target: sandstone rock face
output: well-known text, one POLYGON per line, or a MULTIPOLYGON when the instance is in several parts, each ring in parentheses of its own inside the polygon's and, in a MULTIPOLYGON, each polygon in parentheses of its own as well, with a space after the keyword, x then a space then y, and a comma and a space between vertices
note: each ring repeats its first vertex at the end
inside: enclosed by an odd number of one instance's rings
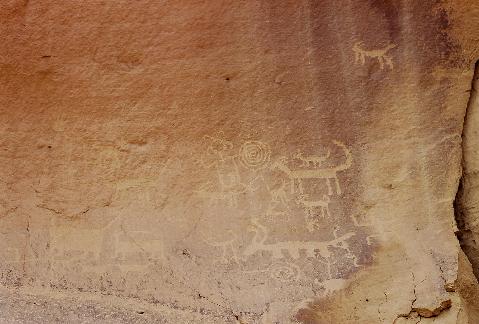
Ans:
POLYGON ((73 2, 6 0, 0 6, 2 46, 0 50, 0 321, 7 323, 101 322, 106 323, 419 323, 479 323, 478 283, 479 265, 478 193, 479 106, 471 86, 479 50, 475 34, 479 25, 479 5, 472 1, 266 1, 89 1, 73 2))

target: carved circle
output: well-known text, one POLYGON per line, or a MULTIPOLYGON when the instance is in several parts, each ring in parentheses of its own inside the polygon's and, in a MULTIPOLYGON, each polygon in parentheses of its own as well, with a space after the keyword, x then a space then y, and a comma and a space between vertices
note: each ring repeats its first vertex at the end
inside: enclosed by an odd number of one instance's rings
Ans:
POLYGON ((239 153, 239 157, 242 164, 246 167, 252 169, 260 169, 266 166, 270 159, 271 150, 267 144, 257 141, 246 141, 241 147, 239 153))
POLYGON ((283 262, 278 262, 280 263, 275 263, 270 266, 270 277, 281 282, 292 282, 298 280, 300 276, 300 268, 296 265, 291 263, 283 262))

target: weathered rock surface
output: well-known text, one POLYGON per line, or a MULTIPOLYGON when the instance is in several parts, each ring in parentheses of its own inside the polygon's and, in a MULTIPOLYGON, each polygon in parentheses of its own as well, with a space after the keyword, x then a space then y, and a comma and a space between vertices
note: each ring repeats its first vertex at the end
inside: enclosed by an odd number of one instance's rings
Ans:
POLYGON ((479 5, 472 1, 200 1, 52 1, 6 0, 0 4, 0 268, 0 321, 7 323, 145 323, 431 323, 479 323, 478 283, 474 273, 479 274, 478 153, 479 106, 471 87, 478 50, 479 5))

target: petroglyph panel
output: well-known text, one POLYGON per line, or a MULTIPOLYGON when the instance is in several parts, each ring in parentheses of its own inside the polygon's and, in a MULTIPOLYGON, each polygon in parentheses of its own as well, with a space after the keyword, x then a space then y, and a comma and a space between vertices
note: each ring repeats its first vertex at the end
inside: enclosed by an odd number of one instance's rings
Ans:
MULTIPOLYGON (((245 276, 253 286, 241 286, 247 290, 251 289, 259 279, 269 288, 286 285, 291 288, 310 284, 318 294, 331 294, 335 288, 334 282, 346 282, 348 274, 361 268, 360 254, 364 252, 358 246, 368 246, 367 236, 361 233, 365 229, 356 223, 354 218, 342 209, 342 204, 347 204, 348 196, 344 194, 344 183, 348 183, 349 170, 354 166, 354 158, 350 147, 341 141, 332 140, 309 151, 293 148, 288 151, 276 151, 270 143, 259 139, 247 140, 226 137, 223 132, 216 135, 204 135, 202 143, 201 174, 209 175, 198 184, 195 197, 205 217, 198 227, 206 249, 211 251, 215 272, 218 278, 226 277, 234 281, 236 276, 245 276), (217 236, 210 228, 223 229, 225 235, 217 236)), ((299 294, 298 300, 311 299, 314 294, 299 294)), ((289 307, 295 307, 293 302, 289 307)))
POLYGON ((79 312, 87 312, 94 320, 84 320, 63 307, 63 301, 8 303, 19 308, 53 309, 51 317, 12 316, 0 301, 0 322, 35 321, 40 323, 115 322, 285 324, 418 322, 417 311, 434 315, 438 323, 479 323, 478 318, 458 319, 477 307, 466 307, 464 300, 478 301, 472 296, 472 276, 464 288, 458 275, 469 271, 455 234, 453 202, 461 172, 462 133, 477 48, 475 1, 336 1, 37 1, 7 0, 0 7, 0 72, 0 284, 16 294, 32 293, 61 298, 68 295, 79 312), (88 305, 104 303, 109 306, 101 317, 88 305), (125 317, 114 317, 111 306, 120 307, 125 317))

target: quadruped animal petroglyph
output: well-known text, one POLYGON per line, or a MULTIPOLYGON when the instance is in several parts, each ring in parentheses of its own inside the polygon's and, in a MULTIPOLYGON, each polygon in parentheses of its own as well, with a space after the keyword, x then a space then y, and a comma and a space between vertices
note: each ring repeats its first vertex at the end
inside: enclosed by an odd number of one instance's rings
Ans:
POLYGON ((364 42, 360 41, 353 44, 353 51, 355 55, 355 62, 364 65, 366 61, 366 57, 377 60, 379 64, 381 70, 383 70, 386 64, 392 71, 394 67, 392 57, 387 53, 398 45, 394 44, 389 44, 383 48, 376 49, 370 50, 365 49, 364 42))
POLYGON ((318 220, 314 217, 315 215, 314 211, 317 209, 320 209, 320 214, 322 218, 327 217, 325 216, 331 217, 331 214, 329 210, 329 205, 331 200, 329 195, 323 195, 322 199, 316 200, 310 200, 308 195, 304 194, 299 194, 296 200, 298 204, 302 205, 305 212, 305 221, 307 225, 307 229, 311 232, 319 226, 318 220))
POLYGON ((330 241, 323 242, 315 241, 283 241, 272 243, 266 243, 269 237, 269 232, 265 226, 261 225, 258 219, 253 218, 251 221, 252 223, 251 230, 255 233, 250 244, 249 243, 241 254, 246 257, 251 256, 258 252, 270 252, 273 259, 282 259, 286 257, 285 253, 293 259, 299 259, 303 251, 306 257, 316 258, 316 253, 325 258, 329 258, 331 254, 329 247, 341 247, 345 245, 344 242, 354 236, 354 232, 347 233, 330 241))
POLYGON ((328 195, 323 195, 323 199, 321 200, 308 200, 308 195, 302 194, 301 193, 298 197, 297 202, 304 206, 305 209, 307 213, 311 216, 313 213, 314 208, 320 208, 321 210, 321 216, 323 217, 327 216, 331 216, 329 210, 330 196, 328 195))
POLYGON ((284 172, 290 180, 291 189, 291 193, 295 193, 295 180, 298 184, 300 193, 304 193, 302 182, 305 179, 325 179, 328 189, 328 195, 333 195, 333 188, 330 181, 334 181, 336 194, 341 195, 342 192, 338 178, 338 173, 350 168, 352 164, 352 155, 349 149, 342 143, 338 141, 332 141, 335 145, 341 148, 345 156, 345 161, 339 165, 323 168, 306 168, 293 170, 288 165, 288 159, 285 157, 281 157, 269 167, 273 170, 276 169, 284 172))

